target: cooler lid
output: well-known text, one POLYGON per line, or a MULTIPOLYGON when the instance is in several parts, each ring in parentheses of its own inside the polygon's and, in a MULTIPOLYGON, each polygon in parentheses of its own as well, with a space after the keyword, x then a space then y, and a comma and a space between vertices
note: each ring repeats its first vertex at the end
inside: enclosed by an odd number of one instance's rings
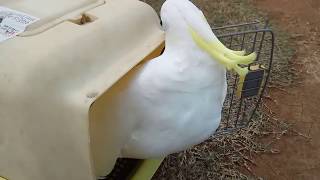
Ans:
POLYGON ((28 27, 27 31, 33 30, 41 26, 68 14, 83 9, 87 10, 95 7, 101 4, 104 4, 104 0, 0 0, 0 6, 2 6, 18 11, 28 14, 35 17, 39 18, 40 20, 33 24, 28 27))

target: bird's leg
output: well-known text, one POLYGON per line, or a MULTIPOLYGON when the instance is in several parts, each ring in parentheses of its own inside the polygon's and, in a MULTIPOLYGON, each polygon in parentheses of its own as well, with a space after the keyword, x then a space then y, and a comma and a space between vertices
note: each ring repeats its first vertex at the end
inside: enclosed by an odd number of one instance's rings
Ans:
POLYGON ((206 42, 196 31, 191 28, 190 27, 190 32, 192 36, 193 39, 198 46, 205 51, 216 60, 220 62, 222 64, 229 70, 233 70, 239 74, 240 78, 240 79, 244 79, 246 75, 248 72, 248 68, 244 67, 241 67, 237 64, 249 64, 253 62, 256 58, 256 53, 252 53, 252 54, 246 56, 242 56, 227 48, 218 40, 215 40, 218 42, 210 43, 206 42))

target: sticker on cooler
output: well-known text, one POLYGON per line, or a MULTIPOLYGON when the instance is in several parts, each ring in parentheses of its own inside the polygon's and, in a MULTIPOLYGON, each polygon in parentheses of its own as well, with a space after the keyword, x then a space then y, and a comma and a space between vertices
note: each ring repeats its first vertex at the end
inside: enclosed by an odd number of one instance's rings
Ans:
POLYGON ((39 20, 40 19, 25 13, 14 10, 4 7, 0 6, 0 42, 4 41, 18 35, 19 34, 25 31, 26 27, 31 24, 39 20))

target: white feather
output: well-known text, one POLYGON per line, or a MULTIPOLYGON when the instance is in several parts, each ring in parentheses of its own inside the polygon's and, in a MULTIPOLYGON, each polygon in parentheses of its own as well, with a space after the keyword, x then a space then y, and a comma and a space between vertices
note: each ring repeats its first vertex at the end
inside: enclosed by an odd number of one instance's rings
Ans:
POLYGON ((116 122, 117 125, 109 124, 110 131, 115 131, 114 128, 118 128, 118 136, 111 136, 118 139, 114 140, 114 147, 120 151, 115 155, 133 158, 147 158, 164 156, 190 147, 203 141, 215 132, 220 123, 222 106, 226 93, 226 72, 225 68, 214 60, 194 43, 188 29, 188 25, 195 29, 204 37, 208 39, 212 39, 216 38, 210 28, 201 11, 187 0, 167 0, 164 4, 161 11, 161 16, 166 34, 166 49, 163 55, 148 62, 136 68, 126 77, 117 83, 109 92, 110 96, 106 103, 106 117, 113 117, 112 122, 116 122))

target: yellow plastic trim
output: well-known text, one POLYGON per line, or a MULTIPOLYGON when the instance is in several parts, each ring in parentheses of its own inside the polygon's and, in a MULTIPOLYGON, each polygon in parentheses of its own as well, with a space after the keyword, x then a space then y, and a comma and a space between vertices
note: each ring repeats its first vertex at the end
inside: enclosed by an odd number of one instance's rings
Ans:
POLYGON ((150 180, 161 164, 164 158, 160 158, 162 159, 150 159, 144 160, 142 164, 139 167, 135 173, 130 179, 133 180, 150 180))

